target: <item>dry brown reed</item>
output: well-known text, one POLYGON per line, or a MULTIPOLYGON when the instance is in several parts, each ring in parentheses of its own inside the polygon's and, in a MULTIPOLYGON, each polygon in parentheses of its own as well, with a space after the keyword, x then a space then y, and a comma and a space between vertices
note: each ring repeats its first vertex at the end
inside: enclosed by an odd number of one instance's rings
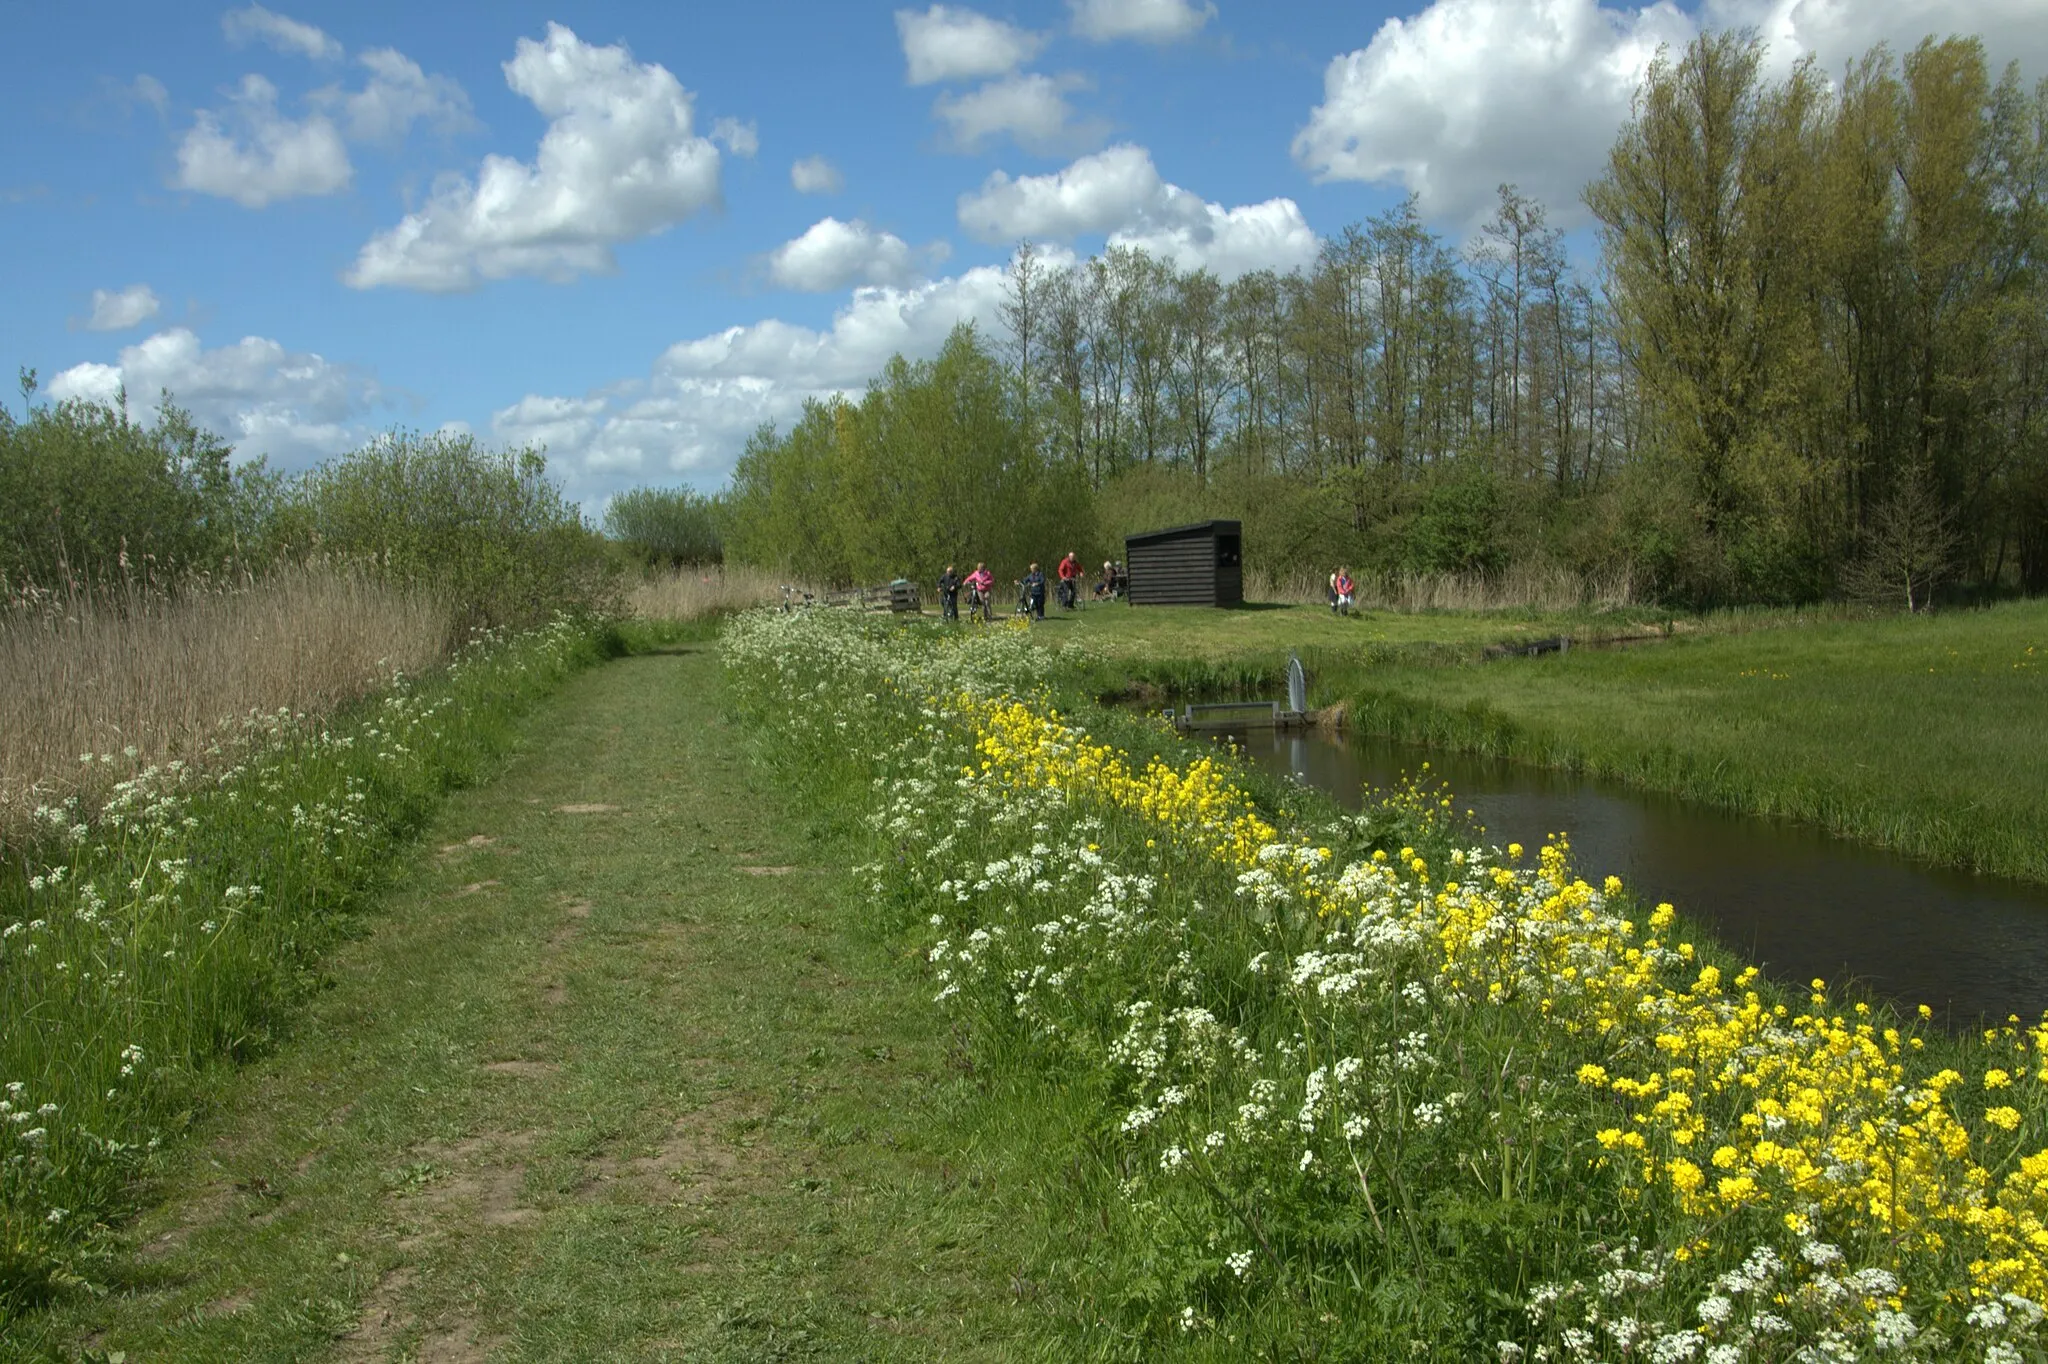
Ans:
MULTIPOLYGON (((1412 574, 1373 578, 1357 574, 1357 607, 1396 611, 1534 609, 1552 611, 1634 605, 1633 577, 1625 570, 1606 578, 1586 577, 1557 565, 1520 565, 1498 574, 1412 574)), ((1268 574, 1253 569, 1245 574, 1244 589, 1247 600, 1324 604, 1327 598, 1327 574, 1268 574)))
MULTIPOLYGON (((787 580, 766 569, 740 565, 698 566, 649 575, 628 591, 628 609, 634 617, 650 620, 688 621, 762 605, 782 604, 787 580)), ((789 588, 800 594, 805 586, 796 583, 789 588)))
POLYGON ((90 796, 144 766, 179 758, 195 760, 252 711, 320 714, 388 683, 394 672, 418 672, 443 660, 452 638, 452 614, 437 602, 332 567, 289 569, 254 583, 191 588, 169 597, 136 589, 99 596, 83 595, 0 610, 0 839, 17 830, 36 805, 73 794, 90 796), (109 760, 80 761, 86 754, 109 755, 109 760))

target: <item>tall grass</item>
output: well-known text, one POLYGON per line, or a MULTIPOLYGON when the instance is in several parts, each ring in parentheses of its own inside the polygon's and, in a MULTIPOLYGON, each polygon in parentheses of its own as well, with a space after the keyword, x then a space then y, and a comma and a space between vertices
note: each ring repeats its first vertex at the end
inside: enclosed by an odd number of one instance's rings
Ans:
MULTIPOLYGON (((1626 569, 1604 576, 1587 576, 1556 564, 1519 564, 1499 573, 1435 573, 1353 577, 1358 578, 1357 607, 1405 612, 1436 610, 1514 610, 1570 611, 1585 608, 1616 608, 1634 605, 1639 599, 1633 576, 1626 569)), ((1272 573, 1254 569, 1245 573, 1244 588, 1247 601, 1323 604, 1326 600, 1327 574, 1288 572, 1272 573)))
POLYGON ((787 585, 800 593, 805 587, 769 569, 744 565, 683 566, 677 570, 650 574, 629 589, 626 608, 634 618, 652 621, 694 621, 759 606, 781 604, 787 585))
POLYGON ((445 660, 453 617, 442 601, 332 566, 291 567, 259 581, 220 586, 193 583, 171 596, 132 586, 101 593, 84 592, 0 610, 0 843, 19 831, 36 806, 75 795, 94 801, 141 769, 174 761, 198 762, 251 712, 320 715, 388 684, 395 675, 417 673, 445 660))

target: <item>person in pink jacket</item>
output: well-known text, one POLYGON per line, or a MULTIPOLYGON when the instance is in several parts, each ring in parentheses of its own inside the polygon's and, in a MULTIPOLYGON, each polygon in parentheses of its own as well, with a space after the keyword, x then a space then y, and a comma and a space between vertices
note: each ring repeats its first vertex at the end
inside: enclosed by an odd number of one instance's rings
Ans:
POLYGON ((994 580, 992 573, 987 569, 985 562, 977 562, 975 569, 964 578, 963 585, 969 589, 969 610, 970 616, 978 612, 984 621, 992 619, 991 597, 994 580))

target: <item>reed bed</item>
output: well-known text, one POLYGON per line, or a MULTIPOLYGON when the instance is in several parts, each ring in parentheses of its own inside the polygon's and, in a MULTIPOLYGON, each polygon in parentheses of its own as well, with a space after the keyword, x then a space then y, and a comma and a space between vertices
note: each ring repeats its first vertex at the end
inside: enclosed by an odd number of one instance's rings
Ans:
POLYGON ((90 802, 139 771, 177 759, 201 761, 227 728, 255 713, 321 714, 446 659, 452 640, 452 616, 443 603, 341 569, 313 565, 226 587, 199 587, 168 596, 137 588, 15 606, 0 612, 0 840, 19 830, 37 806, 78 794, 90 802))
POLYGON ((759 606, 781 604, 787 591, 817 590, 804 583, 793 584, 770 569, 741 565, 685 566, 677 570, 650 575, 628 591, 628 612, 635 618, 652 621, 697 621, 759 606))
MULTIPOLYGON (((1530 609, 1554 611, 1624 607, 1638 602, 1632 575, 1625 569, 1606 576, 1587 576, 1557 565, 1520 565, 1496 574, 1466 573, 1409 574, 1359 578, 1356 602, 1358 608, 1410 612, 1433 610, 1499 610, 1530 609)), ((1321 604, 1326 601, 1327 576, 1304 572, 1274 573, 1247 571, 1244 583, 1246 600, 1321 604)))

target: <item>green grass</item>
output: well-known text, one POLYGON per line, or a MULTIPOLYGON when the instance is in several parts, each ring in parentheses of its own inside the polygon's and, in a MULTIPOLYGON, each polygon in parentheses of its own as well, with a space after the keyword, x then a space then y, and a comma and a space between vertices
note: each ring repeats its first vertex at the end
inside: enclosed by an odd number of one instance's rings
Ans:
POLYGON ((1340 617, 1321 605, 1255 604, 1233 609, 1205 607, 1132 607, 1122 603, 1086 605, 1070 614, 1049 606, 1041 637, 1052 645, 1081 640, 1112 659, 1141 661, 1166 657, 1220 660, 1284 660, 1288 649, 1387 651, 1417 648, 1475 652, 1496 642, 1537 639, 1564 633, 1594 637, 1635 634, 1662 627, 1663 614, 1653 609, 1562 613, 1531 611, 1444 612, 1366 612, 1340 617))
POLYGON ((1678 638, 1670 643, 1476 664, 1379 663, 1332 683, 1349 693, 1351 724, 1368 731, 1605 775, 1739 811, 1792 818, 1927 860, 2048 883, 2048 603, 2025 603, 1926 618, 1836 621, 1736 634, 1678 638))
POLYGON ((710 651, 686 648, 578 675, 532 719, 526 753, 493 785, 456 794, 438 811, 370 932, 331 957, 328 982, 286 1044, 241 1071, 222 1074, 144 1214, 123 1230, 100 1287, 16 1324, 13 1346, 32 1357, 149 1360, 569 1360, 1012 1359, 1032 1356, 1049 1320, 1033 1266, 1060 1253, 1047 1175, 1071 1141, 1057 1107, 1017 1105, 1000 1124, 931 1005, 920 965, 878 932, 849 881, 839 835, 792 818, 719 710, 720 674, 710 651))

